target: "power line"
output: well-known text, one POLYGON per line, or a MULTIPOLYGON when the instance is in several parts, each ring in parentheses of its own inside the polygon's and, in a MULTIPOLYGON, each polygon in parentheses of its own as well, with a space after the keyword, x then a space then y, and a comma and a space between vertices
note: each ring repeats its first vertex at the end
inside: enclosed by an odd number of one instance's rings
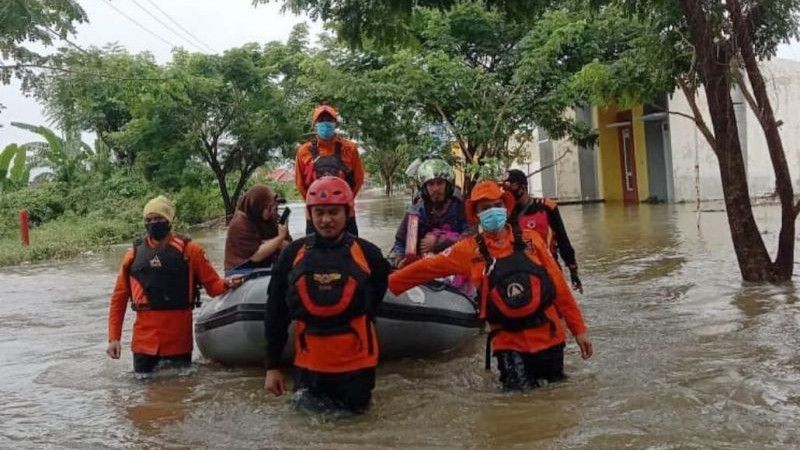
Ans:
POLYGON ((154 37, 172 48, 179 46, 165 39, 159 35, 152 31, 147 28, 137 21, 126 14, 111 3, 110 0, 106 0, 102 2, 113 9, 128 20, 136 25, 141 29, 154 37))
POLYGON ((170 26, 164 22, 139 3, 137 0, 131 0, 135 5, 160 24, 166 29, 174 35, 185 42, 203 52, 207 50, 199 46, 178 33, 170 26))
POLYGON ((171 22, 174 24, 188 36, 212 52, 216 52, 216 50, 198 38, 179 23, 163 10, 155 3, 151 0, 145 0, 162 14, 171 22))

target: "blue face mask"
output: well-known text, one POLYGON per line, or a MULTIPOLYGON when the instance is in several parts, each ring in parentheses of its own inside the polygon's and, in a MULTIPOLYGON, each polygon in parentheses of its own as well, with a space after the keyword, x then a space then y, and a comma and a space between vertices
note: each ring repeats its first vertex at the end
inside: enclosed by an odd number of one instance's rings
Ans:
POLYGON ((336 124, 333 122, 319 122, 315 124, 315 129, 317 134, 320 139, 326 140, 330 139, 335 134, 336 124))
POLYGON ((483 211, 477 215, 483 229, 490 232, 497 232, 505 226, 507 219, 507 211, 505 207, 494 207, 483 211))

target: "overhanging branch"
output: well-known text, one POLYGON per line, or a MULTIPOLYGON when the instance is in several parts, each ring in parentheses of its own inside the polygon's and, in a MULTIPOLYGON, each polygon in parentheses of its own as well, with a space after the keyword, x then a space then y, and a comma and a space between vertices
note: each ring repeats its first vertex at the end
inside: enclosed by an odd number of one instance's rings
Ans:
POLYGON ((692 111, 693 117, 685 114, 684 116, 692 119, 714 152, 719 156, 719 150, 714 136, 703 118, 702 114, 695 98, 696 90, 688 86, 685 81, 679 79, 677 82, 687 100, 692 111))

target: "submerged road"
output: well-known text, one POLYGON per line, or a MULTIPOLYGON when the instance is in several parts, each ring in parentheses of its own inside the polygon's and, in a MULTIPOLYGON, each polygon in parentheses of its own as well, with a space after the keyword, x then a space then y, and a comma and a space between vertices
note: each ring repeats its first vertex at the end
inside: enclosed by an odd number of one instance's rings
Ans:
MULTIPOLYGON (((226 368, 195 355, 196 371, 189 376, 163 375, 146 385, 133 380, 129 348, 132 313, 126 317, 122 359, 114 362, 105 356, 108 300, 125 246, 63 262, 0 269, 0 448, 184 447, 189 448, 432 448, 659 448, 798 448, 800 441, 800 279, 782 286, 748 286, 740 281, 724 213, 711 211, 698 215, 687 205, 643 205, 632 207, 599 204, 563 206, 561 211, 577 254, 586 293, 579 297, 595 344, 595 357, 584 363, 573 341, 567 346, 566 369, 570 379, 523 395, 500 393, 495 374, 483 372, 482 341, 434 360, 405 359, 380 365, 372 410, 362 417, 338 420, 295 412, 285 397, 277 399, 264 392, 262 370, 226 368)), ((406 199, 375 198, 359 203, 359 225, 363 236, 388 251, 406 199)), ((776 241, 780 214, 774 206, 755 209, 767 242, 776 241)), ((196 233, 214 263, 221 267, 224 231, 196 233)), ((304 225, 300 207, 292 217, 292 231, 299 236, 304 225)))

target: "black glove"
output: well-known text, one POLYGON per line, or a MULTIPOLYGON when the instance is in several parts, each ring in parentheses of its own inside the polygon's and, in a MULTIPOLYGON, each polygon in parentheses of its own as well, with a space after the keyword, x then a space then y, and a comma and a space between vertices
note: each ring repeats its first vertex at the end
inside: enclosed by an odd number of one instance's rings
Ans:
POLYGON ((570 274, 570 276, 573 288, 583 294, 583 289, 581 281, 578 275, 578 271, 577 267, 571 267, 569 268, 570 274))

